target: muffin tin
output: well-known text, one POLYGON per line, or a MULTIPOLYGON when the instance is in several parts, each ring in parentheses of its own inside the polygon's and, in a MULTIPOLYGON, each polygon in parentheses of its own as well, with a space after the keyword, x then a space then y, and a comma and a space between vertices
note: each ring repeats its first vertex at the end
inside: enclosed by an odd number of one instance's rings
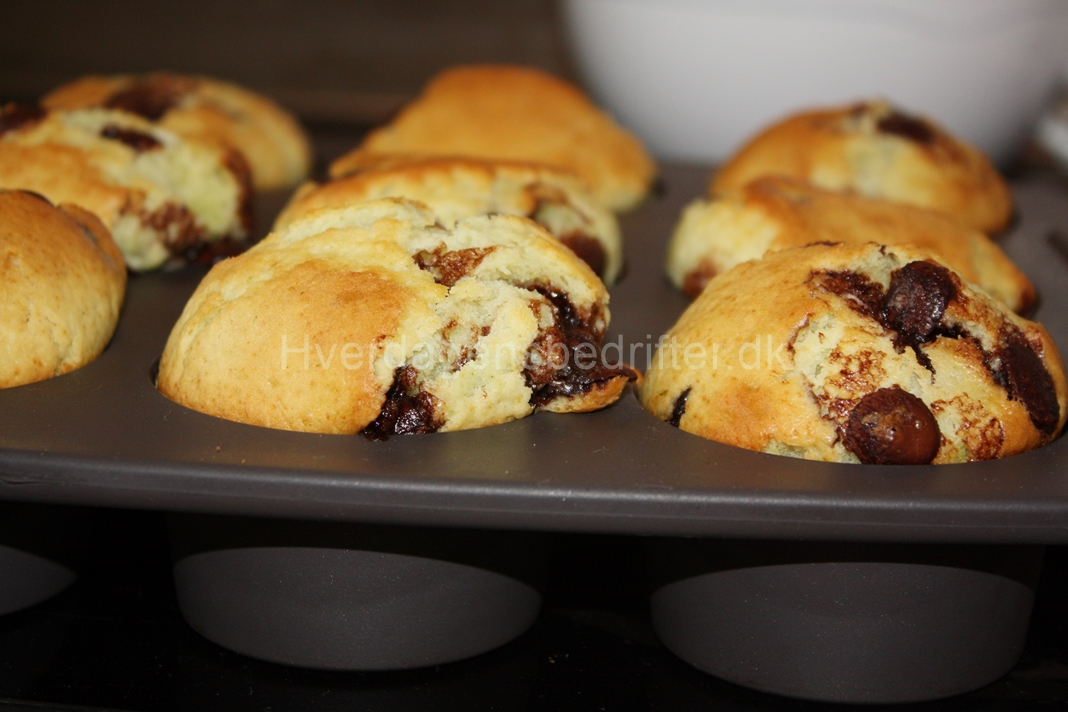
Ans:
MULTIPOLYGON (((571 415, 541 414, 495 428, 370 442, 359 436, 332 436, 277 431, 216 419, 176 405, 153 389, 152 372, 170 329, 204 270, 192 268, 132 277, 120 325, 108 350, 91 365, 56 379, 0 391, 0 499, 96 505, 271 519, 530 531, 583 531, 762 540, 912 543, 917 566, 925 566, 925 544, 1040 544, 1068 542, 1068 446, 1063 438, 1045 448, 1005 460, 949 466, 897 467, 859 466, 800 461, 741 450, 686 434, 644 413, 632 393, 602 412, 571 415)), ((662 277, 664 248, 683 205, 701 192, 709 172, 704 166, 665 166, 662 193, 622 220, 629 273, 612 292, 612 327, 605 342, 643 369, 658 339, 688 304, 662 277)), ((1001 244, 1037 285, 1042 300, 1037 315, 1063 349, 1068 343, 1068 253, 1052 235, 1068 233, 1068 192, 1052 178, 1034 177, 1014 185, 1021 220, 1001 244)), ((696 602, 715 600, 707 594, 675 597, 672 616, 692 616, 696 602)), ((264 548, 305 547, 297 539, 243 547, 259 556, 264 548)), ((522 630, 494 625, 500 635, 485 635, 483 648, 522 630)), ((882 699, 915 699, 952 693, 942 688, 882 699)), ((530 620, 530 597, 516 607, 513 620, 530 620)), ((201 584, 221 592, 228 584, 205 573, 201 584)), ((193 603, 182 607, 196 628, 212 637, 211 626, 197 626, 193 603)), ((271 659, 284 659, 253 644, 243 651, 271 659)), ((1016 618, 1027 613, 1028 594, 1016 597, 1016 618)), ((712 669, 679 646, 671 646, 698 667, 712 669)), ((770 690, 767 681, 739 679, 743 683, 770 690)), ((284 661, 320 665, 299 654, 284 661)), ((715 570, 711 567, 676 580, 694 579, 715 570)), ((471 606, 470 598, 456 596, 453 606, 471 606)), ((880 564, 880 554, 852 557, 880 564)), ((234 566, 200 566, 217 574, 234 566)), ((361 667, 344 661, 326 666, 361 667)), ((410 657, 397 665, 422 664, 410 657)), ((721 644, 705 639, 703 649, 721 644)))

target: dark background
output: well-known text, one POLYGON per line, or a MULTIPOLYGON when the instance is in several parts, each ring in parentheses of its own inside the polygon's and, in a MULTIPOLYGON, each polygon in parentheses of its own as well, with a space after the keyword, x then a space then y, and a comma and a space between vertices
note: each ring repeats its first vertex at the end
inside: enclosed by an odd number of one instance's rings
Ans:
POLYGON ((262 0, 254 3, 240 0, 188 0, 184 2, 136 2, 132 0, 56 0, 9 2, 2 4, 3 40, 0 44, 0 99, 31 99, 84 73, 111 73, 165 69, 223 77, 271 95, 310 122, 377 123, 418 91, 430 75, 451 64, 474 62, 510 62, 536 66, 564 76, 573 76, 556 3, 552 0, 391 0, 384 2, 262 0))
MULTIPOLYGON (((135 710, 141 712, 416 712, 562 711, 661 712, 840 712, 849 706, 801 702, 744 689, 698 671, 675 657, 659 643, 649 622, 641 537, 569 534, 553 535, 542 613, 533 627, 510 644, 471 659, 440 666, 399 672, 347 673, 313 671, 260 662, 223 649, 198 635, 180 618, 174 593, 165 518, 163 514, 97 509, 86 514, 98 524, 90 530, 91 552, 81 577, 70 588, 38 606, 0 617, 0 712, 39 712, 43 710, 135 710)), ((1068 548, 1050 547, 1024 656, 1010 674, 974 693, 931 703, 868 707, 875 712, 1007 712, 1068 709, 1068 548)))
MULTIPOLYGON (((321 673, 258 662, 222 649, 197 635, 182 620, 175 603, 163 514, 107 510, 91 561, 76 584, 50 601, 0 619, 0 712, 27 712, 44 709, 197 710, 413 710, 834 710, 842 707, 795 702, 742 689, 693 670, 659 645, 648 621, 646 584, 636 566, 642 542, 638 537, 569 535, 556 536, 542 616, 531 630, 512 643, 474 659, 435 668, 394 673, 321 673)), ((435 72, 454 63, 511 62, 532 65, 574 79, 558 6, 551 0, 393 0, 389 2, 196 0, 161 2, 48 0, 44 2, 4 2, 0 11, 0 100, 31 100, 80 74, 167 70, 214 75, 265 92, 296 112, 318 134, 320 150, 333 136, 339 153, 364 129, 387 118, 435 72)), ((953 700, 906 707, 911 710, 992 710, 1068 709, 1067 550, 1050 548, 1026 654, 1011 674, 982 690, 953 700)))

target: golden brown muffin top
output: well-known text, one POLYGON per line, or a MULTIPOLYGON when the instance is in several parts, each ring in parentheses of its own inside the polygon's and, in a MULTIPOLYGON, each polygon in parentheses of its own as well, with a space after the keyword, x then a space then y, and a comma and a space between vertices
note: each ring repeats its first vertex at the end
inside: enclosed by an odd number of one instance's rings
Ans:
POLYGON ((1020 314, 1033 308, 1036 298, 1034 286, 994 242, 983 233, 938 212, 901 203, 862 196, 852 192, 827 191, 795 177, 768 176, 753 181, 741 189, 722 193, 713 201, 697 201, 686 209, 669 249, 668 272, 674 283, 695 297, 714 274, 724 272, 740 262, 761 256, 764 252, 819 242, 909 244, 936 252, 966 280, 984 289, 1020 314))
POLYGON ((640 393, 643 405, 655 415, 703 437, 754 450, 820 460, 848 462, 945 463, 1009 456, 1046 444, 1061 430, 1068 415, 1068 386, 1062 359, 1045 328, 1015 315, 965 282, 932 253, 908 246, 840 245, 792 247, 743 264, 715 278, 670 330, 646 374, 640 393), (893 444, 894 416, 930 437, 933 418, 939 436, 923 438, 924 449, 893 444))
POLYGON ((830 190, 852 190, 865 195, 909 203, 942 211, 970 226, 993 235, 1005 229, 1012 216, 1012 197, 1004 180, 979 149, 954 136, 928 118, 910 116, 884 101, 872 101, 853 105, 800 112, 770 126, 748 142, 715 175, 709 187, 709 196, 740 187, 763 175, 784 175, 803 178, 830 190))
MULTIPOLYGON (((476 65, 451 68, 434 77, 421 94, 389 124, 369 134, 356 153, 448 155, 541 162, 566 167, 583 177, 607 206, 618 211, 633 207, 645 196, 654 177, 655 164, 638 139, 617 125, 613 119, 575 86, 534 68, 500 65, 476 65)), ((351 160, 359 160, 358 155, 340 159, 335 168, 351 160)))

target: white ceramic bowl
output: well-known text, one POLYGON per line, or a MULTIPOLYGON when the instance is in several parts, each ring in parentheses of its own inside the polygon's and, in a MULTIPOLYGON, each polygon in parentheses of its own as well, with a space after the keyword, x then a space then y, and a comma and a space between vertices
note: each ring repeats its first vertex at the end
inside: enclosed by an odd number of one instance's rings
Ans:
POLYGON ((653 152, 663 159, 710 161, 723 160, 760 127, 798 109, 882 96, 911 111, 927 115, 987 151, 1000 164, 1010 159, 1031 128, 1068 58, 1068 3, 1064 0, 564 0, 564 14, 579 68, 596 98, 646 141, 653 152))

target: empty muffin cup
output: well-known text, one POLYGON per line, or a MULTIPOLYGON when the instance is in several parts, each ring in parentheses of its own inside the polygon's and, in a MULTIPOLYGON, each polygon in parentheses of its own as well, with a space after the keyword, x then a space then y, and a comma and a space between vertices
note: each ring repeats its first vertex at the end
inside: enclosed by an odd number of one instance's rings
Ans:
POLYGON ((258 659, 310 668, 348 670, 393 670, 435 665, 470 657, 500 646, 524 632, 536 619, 540 606, 539 579, 544 563, 544 541, 534 534, 379 525, 311 522, 204 515, 172 515, 169 519, 178 603, 185 620, 198 632, 219 645, 258 659))
POLYGON ((649 561, 656 586, 651 599, 653 623, 660 638, 670 650, 695 667, 728 681, 767 692, 812 700, 859 703, 890 703, 929 700, 967 692, 996 680, 1014 666, 1022 651, 1045 549, 1040 546, 809 543, 664 539, 649 542, 649 561))
POLYGON ((87 556, 94 509, 31 503, 0 503, 0 615, 20 610, 44 601, 62 591, 75 581, 87 556))

